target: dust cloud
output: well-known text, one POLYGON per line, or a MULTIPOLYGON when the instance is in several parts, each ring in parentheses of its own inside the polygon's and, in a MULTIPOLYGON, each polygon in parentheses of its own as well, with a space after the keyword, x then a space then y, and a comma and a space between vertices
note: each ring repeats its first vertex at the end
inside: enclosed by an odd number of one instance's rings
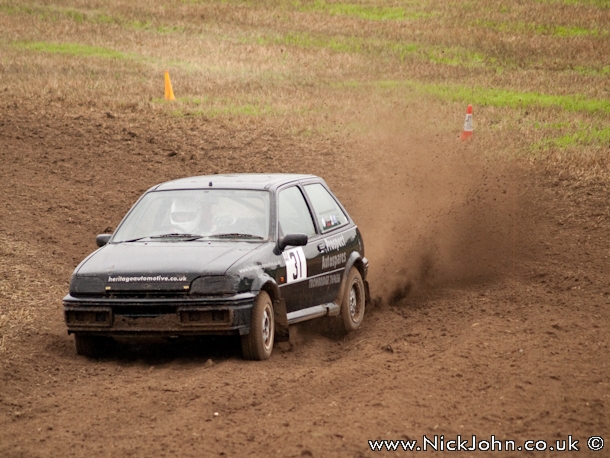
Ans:
POLYGON ((400 303, 407 296, 432 288, 465 286, 469 284, 490 281, 506 272, 513 264, 519 206, 517 173, 510 164, 482 151, 476 139, 463 143, 451 134, 445 138, 433 137, 424 133, 409 133, 390 122, 383 127, 375 129, 359 147, 367 148, 371 159, 357 198, 353 203, 353 215, 362 230, 367 257, 370 262, 369 281, 373 298, 392 304, 400 303))

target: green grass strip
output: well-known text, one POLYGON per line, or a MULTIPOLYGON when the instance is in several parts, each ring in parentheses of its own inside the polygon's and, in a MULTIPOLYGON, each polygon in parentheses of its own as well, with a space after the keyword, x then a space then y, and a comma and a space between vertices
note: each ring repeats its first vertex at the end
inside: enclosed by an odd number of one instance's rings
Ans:
POLYGON ((420 1, 410 2, 410 5, 416 5, 417 10, 411 11, 404 7, 396 6, 387 6, 345 2, 335 2, 323 0, 308 1, 296 0, 284 0, 267 2, 252 0, 181 0, 184 4, 209 4, 214 2, 219 3, 252 7, 257 7, 264 6, 309 13, 311 12, 339 16, 345 16, 370 21, 400 21, 425 19, 439 14, 422 11, 421 6, 426 3, 420 1))
POLYGON ((605 66, 600 69, 589 68, 580 66, 573 68, 576 72, 582 75, 587 76, 605 77, 610 76, 610 66, 605 66))
POLYGON ((184 33, 185 27, 180 25, 164 24, 156 24, 151 21, 131 20, 126 19, 120 16, 113 16, 97 11, 83 11, 72 8, 62 8, 37 5, 33 7, 0 5, 0 11, 9 14, 26 14, 36 17, 41 20, 57 21, 63 19, 71 20, 77 23, 108 24, 116 24, 128 29, 143 31, 156 32, 161 34, 184 33))
POLYGON ((502 22, 481 20, 477 20, 472 23, 478 27, 497 31, 503 33, 510 33, 544 35, 566 38, 590 36, 595 37, 606 37, 610 35, 610 31, 606 29, 586 28, 575 26, 564 26, 541 24, 518 22, 502 22))
POLYGON ((339 88, 354 89, 371 86, 381 89, 395 90, 406 87, 411 88, 419 92, 431 95, 445 101, 462 102, 475 105, 526 109, 530 107, 558 108, 567 112, 610 113, 610 101, 606 100, 592 99, 580 94, 572 95, 555 95, 532 92, 522 92, 499 88, 486 88, 460 85, 428 84, 406 80, 379 80, 381 81, 368 82, 346 81, 333 84, 332 87, 339 88))
POLYGON ((610 2, 607 0, 535 0, 539 3, 554 4, 561 4, 575 6, 596 7, 602 9, 606 9, 610 8, 610 2))
POLYGON ((80 57, 94 57, 112 59, 126 59, 130 57, 126 54, 112 49, 100 47, 96 47, 74 43, 59 43, 37 42, 18 42, 13 45, 19 48, 32 51, 75 56, 80 57))
POLYGON ((464 102, 476 105, 517 108, 540 107, 550 107, 559 108, 568 112, 584 112, 593 113, 597 112, 610 113, 610 101, 588 98, 583 95, 555 95, 532 92, 519 92, 506 89, 474 87, 457 85, 426 84, 411 82, 407 84, 418 90, 438 97, 445 100, 464 102))
POLYGON ((593 127, 586 128, 583 128, 574 133, 565 135, 557 138, 545 139, 533 145, 534 148, 543 149, 556 148, 564 150, 567 149, 580 146, 589 146, 593 145, 598 146, 610 146, 610 127, 600 129, 593 127))
POLYGON ((65 8, 41 5, 26 6, 20 5, 0 5, 0 12, 13 15, 20 14, 24 14, 34 16, 42 20, 47 20, 56 21, 62 19, 69 19, 79 23, 87 22, 104 24, 116 22, 116 19, 106 14, 95 11, 83 11, 72 8, 65 8))
MULTIPOLYGON (((494 59, 489 59, 483 54, 469 51, 465 49, 456 47, 451 48, 434 46, 424 46, 414 43, 409 43, 378 39, 363 38, 348 36, 339 36, 313 35, 305 33, 289 33, 285 35, 265 36, 256 38, 256 43, 262 46, 270 44, 292 46, 308 49, 328 49, 336 52, 356 54, 367 54, 375 56, 383 55, 404 60, 408 57, 437 64, 470 67, 485 66, 487 61, 491 65, 495 64, 494 59)), ((251 39, 244 39, 246 43, 251 39)))
POLYGON ((421 11, 409 12, 402 7, 367 5, 348 3, 328 3, 324 0, 317 0, 312 4, 300 4, 298 10, 306 12, 320 12, 331 15, 341 15, 371 21, 380 21, 395 20, 399 21, 410 20, 424 19, 432 16, 432 14, 421 11))

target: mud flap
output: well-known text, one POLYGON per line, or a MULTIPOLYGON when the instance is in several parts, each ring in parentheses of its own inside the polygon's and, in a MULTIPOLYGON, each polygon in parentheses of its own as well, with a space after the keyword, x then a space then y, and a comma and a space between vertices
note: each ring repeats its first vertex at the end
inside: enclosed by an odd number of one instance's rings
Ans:
POLYGON ((284 299, 278 299, 273 301, 274 311, 274 319, 275 329, 274 340, 277 342, 285 342, 289 341, 289 328, 286 307, 284 299))
POLYGON ((364 283, 365 295, 365 305, 369 305, 371 301, 369 286, 368 281, 364 280, 363 283, 364 283))

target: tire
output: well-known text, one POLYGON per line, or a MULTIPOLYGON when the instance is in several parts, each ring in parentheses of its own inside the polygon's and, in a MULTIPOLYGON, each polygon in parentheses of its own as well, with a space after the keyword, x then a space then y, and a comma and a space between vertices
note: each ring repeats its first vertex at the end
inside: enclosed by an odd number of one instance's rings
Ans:
POLYGON ((241 337, 242 350, 244 358, 250 360, 265 360, 269 358, 273 349, 275 326, 273 305, 270 297, 268 293, 264 291, 260 291, 252 310, 252 315, 250 333, 241 337))
POLYGON ((360 272, 355 267, 350 270, 346 284, 346 288, 341 308, 341 316, 345 329, 349 332, 358 329, 363 321, 365 309, 365 290, 363 281, 360 272))
POLYGON ((76 352, 79 355, 95 358, 105 355, 111 347, 114 342, 111 338, 78 334, 74 334, 74 337, 76 352))

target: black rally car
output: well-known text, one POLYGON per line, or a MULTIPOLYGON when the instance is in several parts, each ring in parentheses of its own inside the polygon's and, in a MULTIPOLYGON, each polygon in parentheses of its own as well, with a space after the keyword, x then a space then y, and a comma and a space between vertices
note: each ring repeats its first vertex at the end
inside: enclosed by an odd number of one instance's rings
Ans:
POLYGON ((244 358, 262 360, 271 356, 274 340, 288 340, 288 325, 323 316, 340 316, 347 330, 355 330, 362 322, 369 295, 366 279, 368 264, 361 235, 357 227, 321 178, 311 175, 270 174, 205 175, 175 180, 152 187, 137 201, 113 233, 97 235, 98 249, 77 266, 71 279, 69 294, 63 299, 65 319, 69 333, 74 333, 77 354, 96 356, 116 336, 158 336, 175 337, 214 334, 240 334, 244 358))

